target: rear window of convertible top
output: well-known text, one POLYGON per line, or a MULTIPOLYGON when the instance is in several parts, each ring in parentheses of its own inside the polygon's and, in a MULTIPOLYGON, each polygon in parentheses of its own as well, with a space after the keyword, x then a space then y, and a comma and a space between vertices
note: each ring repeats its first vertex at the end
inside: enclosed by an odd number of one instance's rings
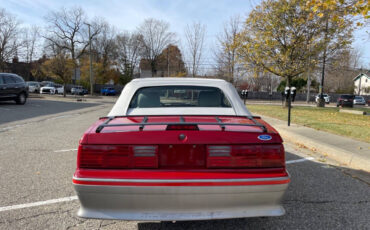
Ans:
POLYGON ((229 101, 223 92, 218 88, 214 87, 192 86, 155 86, 153 87, 146 87, 138 89, 131 100, 129 108, 145 108, 168 107, 232 107, 229 101))

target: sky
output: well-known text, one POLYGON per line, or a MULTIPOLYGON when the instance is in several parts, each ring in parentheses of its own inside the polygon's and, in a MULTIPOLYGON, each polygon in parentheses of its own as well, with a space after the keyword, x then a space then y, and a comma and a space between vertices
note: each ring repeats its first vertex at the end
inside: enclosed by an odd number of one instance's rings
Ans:
MULTIPOLYGON (((204 67, 214 63, 213 58, 213 51, 216 46, 217 36, 222 30, 224 23, 232 16, 238 15, 242 18, 246 18, 251 9, 258 4, 261 0, 57 0, 0 0, 0 7, 5 9, 17 17, 23 25, 35 25, 42 26, 46 24, 44 17, 51 11, 57 10, 63 7, 81 6, 90 18, 97 17, 105 18, 106 21, 115 26, 117 31, 133 31, 147 18, 154 18, 163 20, 170 23, 170 29, 177 34, 178 45, 182 48, 185 46, 184 41, 184 30, 187 24, 195 22, 199 22, 206 25, 205 52, 202 62, 204 67)), ((370 39, 368 34, 363 29, 355 32, 353 47, 361 52, 362 56, 360 61, 364 67, 370 68, 370 39)))

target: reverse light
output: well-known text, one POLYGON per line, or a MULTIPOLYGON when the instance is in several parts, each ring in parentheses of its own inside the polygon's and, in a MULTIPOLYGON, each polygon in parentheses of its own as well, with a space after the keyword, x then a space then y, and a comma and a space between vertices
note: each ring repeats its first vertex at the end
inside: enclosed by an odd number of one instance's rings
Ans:
POLYGON ((210 157, 229 157, 231 152, 231 146, 208 146, 208 152, 210 157))

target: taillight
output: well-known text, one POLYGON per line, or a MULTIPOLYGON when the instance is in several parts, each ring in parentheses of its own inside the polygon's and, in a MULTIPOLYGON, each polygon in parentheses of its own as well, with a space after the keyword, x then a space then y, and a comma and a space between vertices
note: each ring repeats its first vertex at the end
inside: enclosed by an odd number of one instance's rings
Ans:
POLYGON ((284 150, 283 145, 213 145, 211 146, 207 146, 207 168, 263 168, 280 167, 284 167, 285 163, 284 150))
POLYGON ((80 145, 78 151, 78 157, 77 164, 79 168, 100 169, 113 169, 136 168, 158 168, 158 146, 150 145, 135 146, 127 145, 80 145))

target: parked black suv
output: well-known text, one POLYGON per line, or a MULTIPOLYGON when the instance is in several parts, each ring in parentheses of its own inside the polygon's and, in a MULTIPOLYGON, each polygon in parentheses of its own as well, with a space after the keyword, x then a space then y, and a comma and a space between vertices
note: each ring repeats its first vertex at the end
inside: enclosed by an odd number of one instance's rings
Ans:
POLYGON ((15 74, 7 73, 0 73, 0 101, 4 101, 13 100, 18 104, 25 104, 28 96, 28 88, 23 78, 15 74))
POLYGON ((353 107, 355 96, 356 95, 340 95, 340 96, 337 101, 337 107, 342 106, 340 107, 345 107, 345 106, 349 107, 353 107))

